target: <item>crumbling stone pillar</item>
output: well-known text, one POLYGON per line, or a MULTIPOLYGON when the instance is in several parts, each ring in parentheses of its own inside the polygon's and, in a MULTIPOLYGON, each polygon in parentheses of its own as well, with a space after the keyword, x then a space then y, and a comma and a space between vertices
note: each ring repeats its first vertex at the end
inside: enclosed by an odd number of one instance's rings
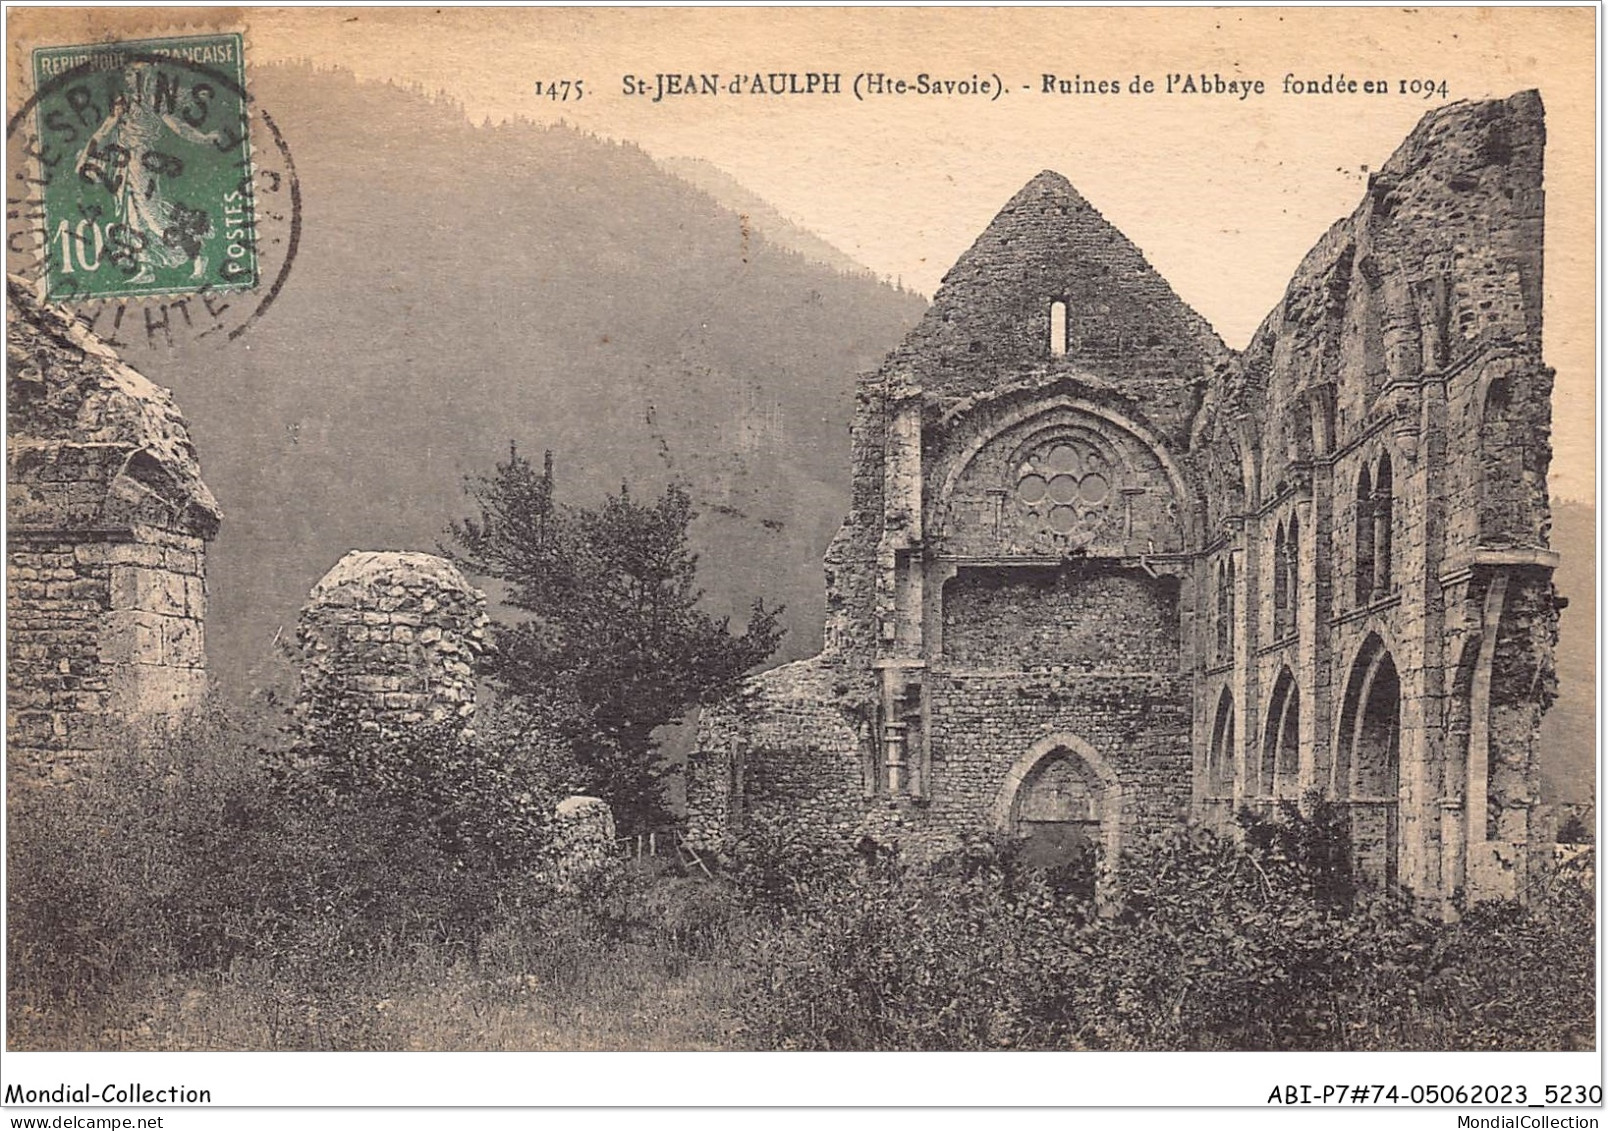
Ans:
POLYGON ((366 729, 394 729, 411 724, 459 719, 467 726, 475 711, 477 669, 486 645, 486 599, 448 560, 425 553, 352 551, 314 586, 297 631, 304 662, 296 712, 305 730, 355 720, 366 729))
POLYGON ((554 816, 554 846, 558 876, 561 882, 574 880, 598 870, 615 854, 616 828, 611 809, 605 801, 594 796, 576 795, 565 799, 556 806, 554 816))

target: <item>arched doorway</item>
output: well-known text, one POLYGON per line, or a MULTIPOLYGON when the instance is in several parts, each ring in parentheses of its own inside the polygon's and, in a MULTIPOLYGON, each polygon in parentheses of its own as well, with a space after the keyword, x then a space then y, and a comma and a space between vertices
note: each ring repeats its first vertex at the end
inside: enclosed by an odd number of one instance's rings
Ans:
POLYGON ((1349 800, 1354 857, 1361 876, 1389 888, 1399 885, 1400 835, 1400 744, 1401 684, 1392 658, 1378 635, 1370 635, 1360 650, 1348 680, 1341 721, 1336 791, 1349 800))
POLYGON ((1070 863, 1093 852, 1098 852, 1100 889, 1106 895, 1120 851, 1121 786, 1114 772, 1088 743, 1074 735, 1059 733, 1040 739, 1011 767, 998 795, 993 814, 995 830, 1023 841, 1024 862, 1041 867, 1070 863))
POLYGON ((1014 833, 1024 841, 1024 857, 1029 864, 1048 865, 1069 862, 1092 855, 1101 837, 1100 783, 1091 777, 1081 759, 1071 751, 1063 751, 1041 761, 1023 783, 1017 795, 1014 816, 1014 833))

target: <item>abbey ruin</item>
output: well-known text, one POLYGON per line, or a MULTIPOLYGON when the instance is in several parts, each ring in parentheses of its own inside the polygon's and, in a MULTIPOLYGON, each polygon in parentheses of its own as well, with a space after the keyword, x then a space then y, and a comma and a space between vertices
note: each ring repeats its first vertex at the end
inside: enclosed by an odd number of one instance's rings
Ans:
POLYGON ((923 320, 859 387, 853 430, 852 508, 825 558, 828 627, 822 654, 757 676, 723 709, 705 712, 688 772, 690 830, 710 845, 764 811, 828 835, 937 852, 967 833, 1026 836, 1053 845, 1099 844, 1111 861, 1128 841, 1189 821, 1228 828, 1238 812, 1329 798, 1347 810, 1356 869, 1373 884, 1406 892, 1429 914, 1454 914, 1457 900, 1519 895, 1542 833, 1536 826, 1538 722, 1554 695, 1556 618, 1547 488, 1552 373, 1541 360, 1544 110, 1531 91, 1500 101, 1456 104, 1429 114, 1370 181, 1362 203, 1318 241, 1244 352, 1232 351, 1065 178, 1047 171, 1026 184, 950 271, 923 320))

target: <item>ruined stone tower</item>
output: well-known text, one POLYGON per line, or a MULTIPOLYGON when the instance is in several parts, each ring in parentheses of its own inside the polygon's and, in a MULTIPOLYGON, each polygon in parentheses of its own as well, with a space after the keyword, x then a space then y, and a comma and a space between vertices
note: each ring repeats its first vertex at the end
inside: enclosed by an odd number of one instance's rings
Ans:
POLYGON ((218 530, 220 511, 203 482, 188 431, 169 394, 118 360, 111 349, 72 319, 35 301, 28 287, 12 280, 9 285, 7 483, 7 707, 8 773, 16 780, 71 777, 75 766, 129 722, 154 715, 171 715, 200 702, 206 687, 204 636, 206 544, 218 530))
POLYGON ((486 597, 444 558, 422 553, 353 551, 345 555, 315 586, 301 615, 297 634, 303 658, 297 712, 303 726, 316 729, 332 720, 349 720, 377 729, 399 729, 415 723, 458 720, 467 726, 476 710, 476 674, 486 641, 486 597))
POLYGON ((1537 724, 1553 693, 1554 602, 1547 494, 1551 374, 1541 360, 1542 106, 1534 92, 1432 112, 1372 179, 1361 206, 1323 236, 1243 354, 1232 352, 1062 176, 1044 172, 1017 194, 946 277, 927 315, 859 390, 853 434, 852 509, 826 557, 828 643, 822 655, 757 676, 727 708, 706 713, 688 772, 692 834, 713 843, 761 809, 841 835, 891 837, 933 850, 964 832, 997 832, 1055 845, 1097 844, 1114 860, 1125 842, 1189 820, 1226 827, 1238 812, 1323 796, 1345 807, 1359 874, 1449 914, 1455 899, 1519 894, 1529 861, 1537 724))

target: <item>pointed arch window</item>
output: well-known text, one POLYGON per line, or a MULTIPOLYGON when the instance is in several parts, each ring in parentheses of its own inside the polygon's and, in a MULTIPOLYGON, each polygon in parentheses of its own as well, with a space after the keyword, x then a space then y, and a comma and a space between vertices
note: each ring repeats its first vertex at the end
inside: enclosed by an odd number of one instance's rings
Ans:
POLYGON ((1374 585, 1374 541, 1372 480, 1369 469, 1365 466, 1360 472, 1356 494, 1354 523, 1355 533, 1355 599, 1358 604, 1365 604, 1371 599, 1374 585))
POLYGON ((1287 622, 1289 618, 1289 593, 1288 548, 1284 523, 1279 522, 1276 532, 1272 568, 1273 589, 1273 637, 1276 641, 1287 636, 1287 622))
POLYGON ((1214 797, 1229 797, 1233 794, 1235 771, 1235 730, 1233 701, 1229 689, 1225 688, 1220 695, 1212 732, 1208 760, 1208 793, 1214 797))
POLYGON ((1286 611, 1285 636, 1292 637, 1298 635, 1299 623, 1300 574, 1299 527, 1298 518, 1291 516, 1285 543, 1286 611))
POLYGON ((1213 660, 1221 664, 1227 653, 1227 639, 1226 566, 1219 562, 1214 572, 1215 588, 1215 616, 1213 650, 1213 660))
POLYGON ((1290 669, 1285 667, 1276 681, 1264 730, 1258 793, 1263 797, 1292 796, 1298 783, 1300 759, 1299 749, 1300 715, 1299 692, 1290 669))
POLYGON ((1352 666, 1343 697, 1333 790, 1336 796, 1350 801, 1353 845, 1362 874, 1389 887, 1397 885, 1400 867, 1401 715, 1401 685, 1392 657, 1378 636, 1370 633, 1352 666))
POLYGON ((1236 597, 1236 571, 1233 557, 1229 555, 1226 566, 1225 589, 1227 614, 1226 619, 1226 650, 1223 658, 1225 662, 1232 661, 1234 657, 1235 641, 1236 597))
POLYGON ((1374 570, 1373 595, 1376 600, 1388 593, 1392 586, 1393 502, 1393 478, 1390 458, 1387 453, 1381 457, 1374 485, 1372 513, 1373 566, 1374 570))
POLYGON ((1530 524, 1529 490, 1525 486, 1524 469, 1529 447, 1520 419, 1513 419, 1514 391, 1507 376, 1496 376, 1490 381, 1485 394, 1480 425, 1479 526, 1481 540, 1491 542, 1528 541, 1533 535, 1530 524))
POLYGON ((1224 664, 1232 661, 1234 652, 1235 576, 1232 557, 1228 557, 1219 563, 1215 572, 1215 624, 1213 658, 1215 663, 1224 664))

